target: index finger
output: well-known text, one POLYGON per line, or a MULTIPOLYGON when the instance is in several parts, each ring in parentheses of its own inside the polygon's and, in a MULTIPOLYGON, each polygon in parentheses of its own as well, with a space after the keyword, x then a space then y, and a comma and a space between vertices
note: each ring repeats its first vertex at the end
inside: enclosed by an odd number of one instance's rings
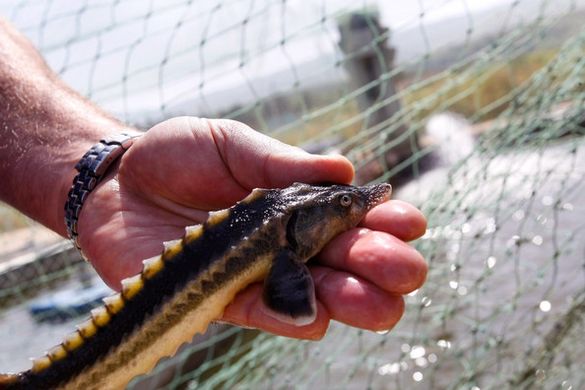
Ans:
POLYGON ((359 226, 373 230, 386 232, 404 241, 410 241, 419 238, 425 233, 427 224, 426 218, 418 209, 406 202, 398 200, 391 200, 376 207, 369 212, 361 222, 359 226))

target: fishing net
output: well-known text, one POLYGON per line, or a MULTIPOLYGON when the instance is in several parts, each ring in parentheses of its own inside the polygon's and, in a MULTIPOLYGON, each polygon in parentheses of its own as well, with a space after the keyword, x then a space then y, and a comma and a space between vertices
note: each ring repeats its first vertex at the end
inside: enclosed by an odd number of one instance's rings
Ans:
MULTIPOLYGON (((390 332, 368 332, 333 323, 322 342, 304 342, 231 327, 216 326, 170 359, 163 360, 151 375, 133 381, 131 388, 458 388, 585 388, 585 345, 582 341, 585 312, 585 115, 582 109, 585 98, 585 39, 583 1, 420 1, 407 5, 394 2, 324 1, 224 1, 105 1, 15 1, 0 6, 0 11, 29 36, 64 80, 121 119, 143 128, 175 115, 191 115, 235 118, 271 136, 315 152, 342 152, 355 162, 358 182, 388 181, 395 185, 395 196, 420 206, 430 222, 426 235, 414 243, 431 266, 426 285, 406 297, 407 307, 403 320, 390 332)), ((47 309, 39 299, 74 291, 103 288, 67 243, 62 243, 5 206, 1 209, 4 253, 0 263, 0 334, 0 346, 2 371, 26 369, 28 356, 36 356, 60 341, 92 303, 47 309), (9 246, 8 242, 25 242, 26 249, 9 246)))

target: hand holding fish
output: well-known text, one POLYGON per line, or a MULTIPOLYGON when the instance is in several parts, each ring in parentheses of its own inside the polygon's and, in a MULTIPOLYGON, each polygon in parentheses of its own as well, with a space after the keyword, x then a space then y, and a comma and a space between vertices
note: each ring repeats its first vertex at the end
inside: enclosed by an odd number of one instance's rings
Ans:
MULTIPOLYGON (((323 182, 349 183, 353 175, 352 165, 344 157, 311 155, 258 133, 237 121, 209 120, 183 117, 161 123, 136 140, 135 145, 122 157, 118 171, 100 185, 88 199, 80 218, 80 238, 81 246, 103 278, 114 288, 120 288, 120 280, 139 272, 142 267, 141 260, 161 253, 162 242, 182 237, 184 227, 205 221, 208 211, 228 207, 244 197, 254 188, 285 187, 294 182, 318 183, 323 182)), ((404 311, 402 295, 411 292, 424 282, 427 268, 422 256, 404 242, 419 238, 425 231, 426 221, 417 209, 403 201, 391 200, 371 210, 360 224, 332 240, 309 266, 314 280, 317 300, 317 319, 312 323, 301 327, 280 321, 263 310, 262 284, 253 284, 239 294, 224 312, 223 320, 238 325, 263 329, 270 332, 291 337, 317 339, 323 336, 331 319, 364 329, 381 330, 393 328, 404 311)))

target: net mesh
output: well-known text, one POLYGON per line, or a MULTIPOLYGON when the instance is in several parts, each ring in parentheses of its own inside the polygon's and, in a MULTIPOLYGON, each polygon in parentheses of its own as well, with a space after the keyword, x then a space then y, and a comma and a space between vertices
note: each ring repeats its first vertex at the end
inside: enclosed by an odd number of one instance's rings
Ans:
MULTIPOLYGON (((585 388, 585 344, 581 343, 585 306, 585 161, 584 124, 585 34, 581 1, 420 1, 398 6, 395 2, 321 1, 124 1, 22 1, 5 1, 0 10, 30 38, 64 80, 121 119, 144 128, 174 115, 192 115, 234 118, 276 138, 318 152, 341 151, 355 163, 359 182, 388 181, 396 185, 396 197, 415 203, 428 216, 429 230, 415 245, 431 265, 426 285, 406 297, 407 312, 392 332, 368 332, 333 323, 322 342, 301 342, 254 331, 218 326, 158 365, 150 376, 133 381, 132 388, 468 388, 585 388)), ((4 205, 0 286, 0 334, 14 336, 0 339, 2 371, 27 369, 27 357, 39 355, 69 332, 87 306, 45 311, 38 299, 85 286, 96 277, 68 246, 4 205)))

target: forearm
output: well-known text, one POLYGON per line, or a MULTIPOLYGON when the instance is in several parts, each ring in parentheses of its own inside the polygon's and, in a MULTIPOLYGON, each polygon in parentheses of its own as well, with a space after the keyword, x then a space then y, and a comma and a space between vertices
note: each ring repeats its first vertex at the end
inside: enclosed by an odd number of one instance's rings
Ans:
POLYGON ((65 236, 64 213, 63 207, 75 173, 74 166, 84 153, 103 136, 128 128, 107 115, 91 103, 69 88, 50 70, 32 44, 0 17, 0 199, 10 204, 29 216, 65 236))

